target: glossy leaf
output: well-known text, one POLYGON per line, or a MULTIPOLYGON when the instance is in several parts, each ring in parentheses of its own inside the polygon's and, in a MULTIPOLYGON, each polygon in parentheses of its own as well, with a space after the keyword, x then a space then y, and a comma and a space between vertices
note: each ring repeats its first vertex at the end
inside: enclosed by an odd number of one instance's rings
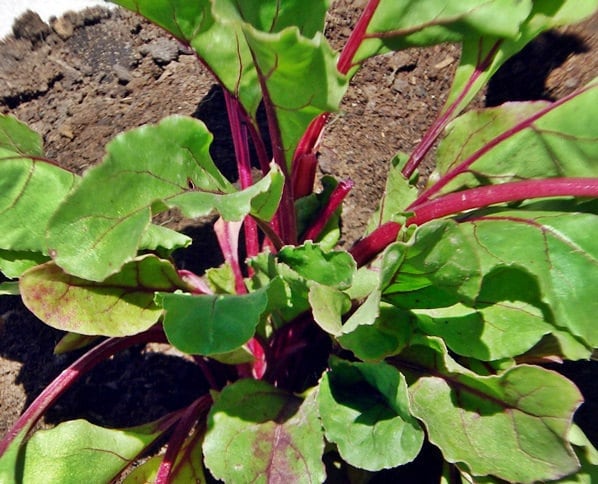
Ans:
POLYGON ((43 141, 41 136, 16 118, 9 115, 0 115, 0 158, 15 157, 43 157, 43 141))
POLYGON ((324 450, 324 442, 318 414, 318 408, 314 392, 310 392, 303 400, 274 387, 263 381, 251 380, 241 380, 226 387, 218 397, 208 416, 208 428, 203 447, 206 465, 215 478, 229 482, 296 482, 300 483, 323 482, 326 476, 321 458, 324 450))
POLYGON ((477 296, 481 285, 481 274, 475 245, 462 234, 459 225, 451 221, 437 220, 419 227, 410 240, 406 243, 398 242, 390 246, 386 252, 385 266, 389 264, 393 278, 383 289, 384 299, 398 306, 409 309, 419 304, 418 297, 411 297, 431 286, 437 293, 435 297, 440 305, 445 305, 445 298, 455 298, 472 301, 477 296), (394 259, 389 258, 395 253, 394 259), (392 262, 396 258, 397 263, 392 262))
POLYGON ((423 442, 424 434, 419 424, 410 413, 406 382, 403 376, 393 367, 382 363, 377 364, 355 363, 336 361, 322 379, 318 396, 320 415, 327 439, 335 443, 342 458, 351 465, 372 471, 395 467, 410 462, 418 455, 423 442))
POLYGON ((50 260, 49 256, 44 255, 42 252, 22 251, 16 250, 6 250, 0 249, 0 270, 6 277, 11 279, 20 277, 25 271, 31 268, 50 260))
POLYGON ((48 239, 49 252, 58 265, 71 274, 94 281, 100 281, 119 270, 125 262, 133 259, 140 248, 159 245, 175 248, 189 242, 180 236, 173 238, 171 231, 150 226, 151 215, 170 207, 180 209, 184 216, 197 217, 207 215, 213 210, 219 210, 224 218, 238 220, 249 213, 268 219, 275 211, 282 189, 282 174, 276 169, 249 189, 237 192, 218 170, 210 157, 209 150, 212 137, 201 121, 173 115, 156 125, 147 125, 120 135, 107 145, 107 156, 101 164, 88 170, 77 188, 55 214, 49 226, 48 239))
POLYGON ((419 376, 409 389, 412 413, 425 424, 430 441, 439 447, 446 461, 455 463, 477 476, 491 475, 510 482, 532 482, 556 479, 577 470, 579 465, 568 439, 573 413, 582 401, 580 393, 573 384, 557 373, 538 367, 522 365, 511 368, 499 375, 481 377, 459 366, 449 358, 445 351, 437 352, 418 345, 399 357, 397 364, 407 360, 409 368, 418 368, 417 376, 421 370, 430 376, 419 376))
POLYGON ((283 153, 289 170, 298 143, 313 119, 321 113, 337 111, 346 87, 346 81, 336 68, 336 55, 319 32, 311 39, 301 36, 297 28, 290 28, 275 36, 257 31, 252 28, 245 28, 245 36, 249 45, 257 70, 258 77, 264 93, 264 102, 272 107, 280 133, 283 153), (299 83, 295 81, 299 78, 303 80, 299 83))
POLYGON ((23 301, 27 308, 48 325, 64 330, 86 335, 123 336, 135 334, 147 329, 157 322, 163 310, 153 302, 155 291, 174 291, 178 289, 186 289, 186 285, 180 279, 170 262, 159 259, 148 254, 126 264, 120 272, 100 283, 92 282, 69 275, 52 262, 34 268, 26 272, 20 280, 20 288, 23 301))
POLYGON ((429 0, 381 0, 379 5, 366 31, 366 39, 361 46, 354 61, 361 62, 366 58, 393 50, 398 50, 414 46, 426 46, 446 42, 455 42, 479 33, 500 37, 516 38, 521 24, 529 15, 532 4, 532 0, 451 0, 447 1, 429 0))
POLYGON ((539 102, 508 103, 500 107, 470 112, 449 124, 447 137, 442 141, 438 151, 438 174, 450 174, 450 184, 443 180, 442 193, 468 187, 527 179, 554 177, 598 177, 598 170, 595 161, 598 156, 598 141, 592 128, 596 119, 593 112, 583 107, 598 104, 598 82, 595 81, 575 94, 555 103, 539 102))
MULTIPOLYGON (((186 484, 190 483, 203 484, 207 483, 203 466, 202 441, 201 434, 195 431, 191 435, 185 442, 178 455, 177 460, 169 477, 169 483, 174 484, 186 484)), ((123 484, 146 484, 154 482, 157 476, 160 465, 164 456, 159 455, 153 457, 134 468, 123 480, 123 484)))
POLYGON ((416 200, 419 191, 415 183, 405 178, 401 171, 404 165, 407 160, 404 154, 399 154, 392 160, 386 182, 385 191, 383 195, 378 208, 369 221, 366 233, 369 233, 379 226, 387 222, 392 221, 403 223, 405 217, 403 213, 410 204, 416 200))
POLYGON ((103 428, 80 419, 63 423, 52 429, 39 431, 26 443, 22 457, 22 482, 41 482, 62 484, 88 482, 107 482, 116 476, 136 457, 165 431, 159 425, 153 424, 127 429, 117 430, 103 428))
POLYGON ((452 351, 460 355, 473 357, 485 361, 489 361, 521 355, 536 345, 544 335, 554 331, 554 326, 548 322, 551 318, 550 312, 543 302, 535 278, 524 270, 503 267, 485 275, 480 293, 475 302, 469 306, 458 304, 443 308, 414 310, 418 317, 417 327, 428 334, 442 337, 452 351))
POLYGON ((167 337, 171 344, 186 353, 207 356, 229 352, 235 350, 244 344, 252 337, 268 303, 266 288, 248 294, 240 295, 197 295, 160 293, 156 297, 157 302, 165 309, 164 328, 167 337))

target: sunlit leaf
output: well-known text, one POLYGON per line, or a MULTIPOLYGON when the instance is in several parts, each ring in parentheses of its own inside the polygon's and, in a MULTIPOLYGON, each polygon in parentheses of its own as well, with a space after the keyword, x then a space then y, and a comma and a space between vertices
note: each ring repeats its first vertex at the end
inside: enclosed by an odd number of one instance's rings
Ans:
POLYGON ((441 188, 443 192, 469 187, 527 179, 554 177, 597 177, 598 139, 593 128, 595 117, 593 112, 583 107, 598 104, 598 82, 594 82, 570 97, 554 103, 540 101, 534 102, 508 103, 499 107, 470 112, 454 121, 448 128, 448 134, 438 149, 438 172, 442 175, 457 169, 459 174, 441 188))
MULTIPOLYGON (((45 242, 45 232, 49 219, 76 183, 77 176, 43 159, 42 141, 39 135, 11 116, 0 115, 0 248, 3 254, 0 259, 39 260, 42 254, 48 254, 45 242), (28 257, 26 251, 32 252, 28 257)), ((13 265, 6 270, 12 275, 22 270, 23 266, 17 268, 13 265)), ((4 273, 5 264, 1 262, 0 268, 4 273)))
POLYGON ((430 441, 439 447, 448 462, 458 463, 474 475, 491 475, 510 482, 531 482, 556 479, 576 471, 579 465, 568 439, 573 413, 581 403, 582 397, 574 385, 559 374, 539 367, 522 365, 511 368, 496 376, 479 376, 452 362, 446 352, 433 350, 417 345, 398 357, 395 364, 417 370, 412 374, 416 381, 409 388, 412 413, 425 424, 430 441))
POLYGON ((499 37, 488 32, 481 31, 476 35, 469 36, 463 39, 460 63, 453 81, 444 110, 451 109, 450 117, 454 117, 468 104, 505 62, 521 50, 542 32, 565 25, 578 22, 591 15, 598 7, 598 0, 533 0, 532 5, 532 10, 520 27, 516 37, 499 37))
POLYGON ((324 443, 314 391, 309 393, 304 400, 274 387, 263 381, 241 380, 226 387, 215 402, 208 417, 208 429, 203 447, 206 466, 216 478, 229 482, 323 482, 325 475, 322 459, 324 443))
POLYGON ((97 426, 83 420, 75 420, 63 423, 50 430, 37 431, 26 444, 22 458, 22 482, 70 483, 77 484, 84 482, 108 482, 119 474, 136 457, 165 431, 157 423, 126 429, 108 429, 97 426))
POLYGON ((191 3, 180 0, 117 0, 116 3, 137 12, 171 32, 179 39, 189 43, 216 76, 222 85, 239 100, 257 127, 257 109, 262 99, 271 114, 275 114, 279 123, 284 155, 289 164, 297 143, 311 120, 319 113, 337 110, 347 82, 336 70, 336 56, 321 34, 329 0, 308 0, 301 2, 280 2, 276 0, 253 0, 240 3, 229 0, 214 2, 202 0, 191 3), (296 78, 301 78, 305 82, 297 83, 296 78))
POLYGON ((307 280, 312 280, 322 284, 342 289, 350 287, 356 267, 355 262, 348 252, 340 251, 333 251, 327 252, 323 251, 319 245, 309 241, 298 247, 287 246, 280 250, 278 254, 279 261, 287 265, 307 280))
POLYGON ((279 169, 273 168, 267 176, 246 190, 236 191, 215 166, 208 150, 213 137, 203 123, 192 118, 171 116, 154 125, 147 125, 120 135, 107 145, 107 156, 102 163, 88 170, 77 188, 60 207, 53 217, 48 230, 49 253, 60 267, 69 273, 89 280, 100 281, 119 270, 124 263, 133 259, 141 248, 163 247, 171 249, 188 244, 188 239, 167 229, 149 225, 153 214, 167 208, 179 208, 186 217, 201 217, 217 209, 227 219, 239 220, 249 213, 267 220, 275 212, 282 189, 283 180, 279 169))
POLYGON ((62 269, 52 262, 34 268, 25 273, 20 280, 20 288, 23 301, 27 308, 48 325, 64 330, 86 335, 121 336, 135 334, 147 329, 157 322, 163 310, 153 302, 155 291, 173 291, 187 288, 170 262, 148 255, 126 264, 120 272, 99 283, 89 281, 66 274, 62 269))
POLYGON ((348 296, 344 293, 332 287, 316 284, 309 288, 309 300, 315 322, 323 329, 330 334, 337 336, 342 333, 342 315, 346 313, 351 307, 351 302, 348 296))
POLYGON ((516 38, 521 24, 528 17, 532 4, 532 0, 439 0, 382 0, 379 5, 372 20, 368 26, 366 41, 362 43, 355 59, 360 62, 365 58, 393 50, 398 50, 414 46, 424 46, 447 42, 459 41, 478 33, 500 37, 516 38))
POLYGON ((381 303, 372 324, 362 324, 357 326, 350 332, 341 335, 338 340, 342 347, 351 351, 360 359, 364 361, 378 361, 398 353, 407 346, 414 328, 414 316, 409 312, 385 303, 381 303))

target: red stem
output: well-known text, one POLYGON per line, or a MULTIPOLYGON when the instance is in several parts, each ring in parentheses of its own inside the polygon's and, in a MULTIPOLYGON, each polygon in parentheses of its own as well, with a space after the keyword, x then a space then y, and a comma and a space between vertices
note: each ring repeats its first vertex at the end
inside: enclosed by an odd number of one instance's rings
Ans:
MULTIPOLYGON (((315 154, 320 139, 331 113, 322 113, 313 120, 299 142, 293 157, 293 169, 292 173, 293 185, 296 189, 294 193, 294 198, 299 198, 312 192, 317 166, 317 161, 315 154), (304 165, 304 161, 312 162, 304 165), (304 158, 310 156, 312 158, 304 158)), ((341 74, 347 74, 354 65, 353 60, 366 35, 367 29, 379 5, 380 0, 369 0, 341 53, 337 62, 337 68, 341 74)))
POLYGON ((308 240, 316 240, 334 213, 354 186, 354 182, 351 180, 341 180, 334 189, 330 196, 326 205, 318 216, 314 224, 310 227, 308 229, 302 239, 303 241, 308 240))
POLYGON ((475 69, 463 90, 454 102, 443 110, 441 115, 435 121, 425 134, 422 140, 416 147, 411 154, 407 163, 403 168, 402 173, 406 178, 410 178, 419 165, 423 160, 449 122, 458 114, 460 105, 475 83, 484 71, 488 68, 497 52, 501 42, 497 41, 490 50, 486 57, 477 64, 475 69))
POLYGON ((83 375, 89 372, 97 365, 120 351, 140 343, 157 342, 167 343, 166 338, 161 328, 156 326, 146 332, 123 338, 109 338, 87 352, 59 374, 39 395, 19 418, 0 442, 0 457, 4 453, 16 437, 24 431, 29 432, 47 409, 55 403, 57 399, 83 375))
POLYGON ((445 195, 418 205, 413 208, 414 215, 406 221, 408 225, 414 224, 421 225, 429 221, 449 215, 460 213, 469 210, 481 208, 495 204, 519 201, 527 199, 570 196, 571 197, 598 197, 598 178, 552 178, 547 179, 520 181, 474 188, 445 195))
POLYGON ((536 121, 577 96, 583 91, 579 90, 552 103, 544 109, 537 112, 498 136, 488 142, 481 148, 470 156, 456 167, 447 173, 437 182, 431 187, 422 193, 418 198, 408 209, 409 210, 414 206, 419 205, 423 202, 428 200, 450 182, 458 176, 468 170, 471 165, 499 144, 524 130, 529 127, 536 121))
POLYGON ((349 38, 340 55, 337 65, 338 70, 343 74, 347 74, 354 65, 353 60, 357 51, 361 45, 365 37, 367 29, 379 5, 380 0, 369 0, 349 38))
MULTIPOLYGON (((432 220, 466 211, 490 206, 494 204, 518 201, 537 198, 560 197, 598 197, 598 178, 551 178, 553 179, 531 180, 479 187, 445 195, 430 201, 426 201, 412 208, 414 214, 405 224, 410 225, 414 224, 421 225, 432 220)), ((379 227, 366 237, 357 243, 350 251, 359 266, 366 264, 389 245, 395 241, 402 225, 395 222, 387 222, 379 227)))
POLYGON ((178 422, 170 439, 163 459, 158 470, 155 480, 155 484, 167 484, 171 482, 171 475, 176 463, 178 455, 186 439, 189 435, 193 427, 202 414, 206 414, 212 403, 211 395, 207 394, 199 398, 184 410, 180 419, 178 422))
POLYGON ((237 294, 243 294, 247 293, 239 261, 238 244, 239 234, 241 226, 241 222, 228 222, 221 218, 219 218, 214 225, 214 231, 225 260, 229 263, 233 272, 235 279, 235 290, 237 294))

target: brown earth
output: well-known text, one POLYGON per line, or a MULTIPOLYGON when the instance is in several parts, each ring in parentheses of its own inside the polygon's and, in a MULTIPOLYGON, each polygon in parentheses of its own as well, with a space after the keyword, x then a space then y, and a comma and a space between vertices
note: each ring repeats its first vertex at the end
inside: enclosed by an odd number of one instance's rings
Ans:
MULTIPOLYGON (((234 165, 222 94, 210 76, 185 49, 139 17, 121 10, 90 9, 81 13, 67 15, 46 25, 32 13, 15 24, 15 35, 0 42, 0 112, 12 114, 29 125, 43 136, 48 157, 79 173, 102 159, 105 144, 119 132, 156 121, 169 114, 188 114, 203 120, 214 134, 213 157, 229 177, 234 178, 234 165)), ((344 206, 345 222, 342 244, 346 246, 359 237, 382 192, 388 160, 398 151, 411 151, 443 103, 460 54, 457 46, 447 45, 418 50, 409 50, 372 59, 356 77, 340 110, 328 127, 320 158, 322 172, 354 180, 357 185, 344 206)), ((59 402, 47 421, 81 416, 102 424, 122 425, 140 423, 183 405, 195 397, 203 384, 194 366, 168 353, 138 348, 102 366, 59 402)), ((598 16, 581 24, 543 35, 501 69, 486 91, 475 100, 474 106, 495 105, 508 100, 557 99, 591 80, 598 71, 598 16)), ((0 299, 0 436, 49 381, 73 359, 74 355, 53 356, 52 347, 62 334, 43 325, 23 309, 17 298, 0 299)), ((194 244, 193 259, 186 259, 187 268, 200 272, 211 263, 211 231, 174 216, 171 225, 199 238, 194 244)), ((355 8, 350 0, 337 0, 330 14, 328 34, 337 48, 346 37, 355 20, 355 8)), ((587 399, 598 403, 597 388, 590 383, 597 367, 594 362, 566 366, 569 377, 584 376, 578 382, 587 399)), ((590 420, 591 411, 587 403, 578 416, 590 420)), ((592 439, 598 440, 595 424, 592 439)))

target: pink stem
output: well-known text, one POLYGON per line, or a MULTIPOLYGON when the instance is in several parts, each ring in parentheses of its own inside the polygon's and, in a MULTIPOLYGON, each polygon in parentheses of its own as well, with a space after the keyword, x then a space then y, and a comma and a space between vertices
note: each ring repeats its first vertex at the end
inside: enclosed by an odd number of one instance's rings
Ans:
POLYGON ((354 65, 353 60, 366 35, 367 29, 379 5, 380 0, 369 0, 349 38, 340 55, 337 65, 338 70, 343 74, 347 74, 354 65))
POLYGON ((87 352, 59 374, 39 395, 15 423, 0 442, 0 457, 4 453, 16 437, 24 431, 29 432, 47 409, 55 403, 57 399, 83 375, 90 371, 97 365, 118 352, 140 343, 155 342, 168 342, 161 328, 155 327, 146 332, 123 338, 109 338, 87 352))
MULTIPOLYGON (((331 113, 322 113, 313 120, 299 142, 293 158, 293 186, 297 188, 294 192, 294 198, 299 198, 312 192, 317 166, 317 161, 315 153, 320 139, 331 113), (310 156, 312 158, 304 158, 310 156)), ((353 60, 366 35, 367 28, 379 5, 380 0, 369 0, 341 53, 337 62, 337 68, 341 74, 347 74, 354 65, 353 60)))
POLYGON ((239 261, 238 246, 238 240, 242 222, 228 222, 221 218, 219 218, 214 225, 214 230, 221 250, 225 259, 230 265, 235 278, 235 290, 237 294, 243 294, 247 293, 239 261))
POLYGON ((421 225, 429 221, 449 215, 455 214, 496 204, 536 198, 572 196, 573 197, 598 197, 598 178, 551 178, 549 179, 530 180, 478 187, 445 195, 418 205, 413 208, 414 215, 406 221, 408 225, 414 224, 421 225))
MULTIPOLYGON (((224 93, 231 131, 237 162, 240 185, 242 189, 250 187, 253 183, 251 171, 251 164, 249 152, 248 135, 247 128, 245 124, 241 122, 240 112, 241 107, 238 101, 225 89, 224 93)), ((253 218, 249 217, 245 217, 244 224, 244 235, 246 247, 247 257, 251 257, 256 256, 259 252, 259 245, 257 225, 253 218)))

